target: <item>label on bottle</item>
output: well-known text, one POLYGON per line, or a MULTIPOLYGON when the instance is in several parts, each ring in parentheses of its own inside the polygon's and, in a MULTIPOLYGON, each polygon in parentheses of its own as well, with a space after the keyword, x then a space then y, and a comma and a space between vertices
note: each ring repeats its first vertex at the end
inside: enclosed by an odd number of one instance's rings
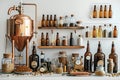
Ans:
POLYGON ((32 61, 31 64, 32 67, 35 68, 37 67, 37 62, 36 61, 32 61))
POLYGON ((44 55, 39 56, 42 58, 40 59, 44 59, 44 55))
POLYGON ((86 59, 89 60, 90 60, 90 56, 86 56, 86 59))
POLYGON ((100 60, 97 62, 97 66, 102 65, 103 66, 104 65, 104 61, 102 60, 100 60))

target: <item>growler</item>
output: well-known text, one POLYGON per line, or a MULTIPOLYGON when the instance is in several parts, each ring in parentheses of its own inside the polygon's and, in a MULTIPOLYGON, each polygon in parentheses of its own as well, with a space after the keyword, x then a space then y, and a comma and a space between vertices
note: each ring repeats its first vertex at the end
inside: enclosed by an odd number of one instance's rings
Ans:
POLYGON ((100 65, 104 67, 104 71, 105 69, 105 55, 102 51, 100 42, 99 40, 97 53, 95 53, 94 58, 94 71, 96 71, 97 66, 101 66, 100 65))
POLYGON ((87 42, 87 46, 86 51, 84 55, 84 70, 88 72, 92 72, 92 55, 90 51, 89 42, 88 40, 87 42))

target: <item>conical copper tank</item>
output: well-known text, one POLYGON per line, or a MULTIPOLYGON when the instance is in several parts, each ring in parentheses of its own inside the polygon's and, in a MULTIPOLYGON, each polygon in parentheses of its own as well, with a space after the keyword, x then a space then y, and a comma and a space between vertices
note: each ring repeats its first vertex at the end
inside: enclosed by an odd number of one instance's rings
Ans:
POLYGON ((11 12, 11 11, 15 10, 19 12, 19 14, 14 15, 10 17, 7 21, 7 35, 11 41, 11 43, 13 39, 14 40, 15 46, 18 51, 23 51, 23 50, 27 43, 27 39, 29 39, 29 42, 33 36, 33 28, 34 30, 33 25, 33 20, 28 16, 23 14, 22 11, 22 5, 20 5, 17 7, 14 6, 9 8, 8 13, 9 15, 11 12))

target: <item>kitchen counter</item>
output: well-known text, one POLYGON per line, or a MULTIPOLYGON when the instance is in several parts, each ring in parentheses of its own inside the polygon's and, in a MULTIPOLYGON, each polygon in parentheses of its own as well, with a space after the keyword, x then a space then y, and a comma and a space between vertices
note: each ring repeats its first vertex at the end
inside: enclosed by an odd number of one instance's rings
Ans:
POLYGON ((89 76, 69 76, 58 74, 51 74, 37 75, 28 74, 24 75, 10 74, 2 74, 1 72, 0 76, 0 80, 89 80, 87 79, 92 80, 97 80, 95 79, 102 80, 106 80, 104 79, 109 80, 120 80, 120 76, 116 77, 101 76, 93 76, 95 75, 89 76))

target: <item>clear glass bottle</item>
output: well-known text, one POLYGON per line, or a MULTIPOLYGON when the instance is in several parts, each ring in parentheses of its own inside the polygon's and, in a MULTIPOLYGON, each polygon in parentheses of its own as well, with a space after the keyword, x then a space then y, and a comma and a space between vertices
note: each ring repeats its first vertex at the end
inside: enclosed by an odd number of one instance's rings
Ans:
POLYGON ((12 54, 6 53, 4 55, 3 53, 2 66, 2 72, 5 73, 10 73, 14 71, 14 62, 12 58, 12 54))
POLYGON ((83 44, 83 40, 82 35, 79 35, 77 41, 78 46, 82 46, 83 44))
POLYGON ((69 19, 67 15, 66 15, 64 19, 64 24, 63 25, 64 27, 68 27, 69 21, 69 19))
POLYGON ((70 21, 70 25, 68 26, 73 27, 74 27, 76 22, 75 19, 74 15, 72 14, 71 13, 70 21))

